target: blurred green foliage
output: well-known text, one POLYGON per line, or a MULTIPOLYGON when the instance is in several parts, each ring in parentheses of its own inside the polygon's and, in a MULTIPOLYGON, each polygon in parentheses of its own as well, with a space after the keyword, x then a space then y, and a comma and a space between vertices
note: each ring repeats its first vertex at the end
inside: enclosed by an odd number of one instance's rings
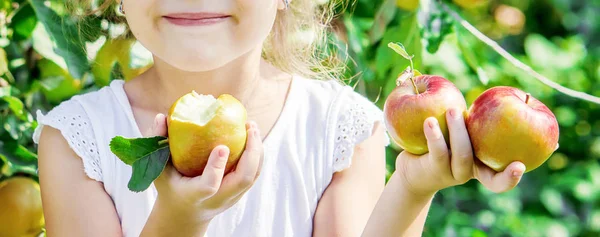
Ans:
MULTIPOLYGON (((517 188, 504 194, 493 194, 474 181, 462 186, 442 190, 435 198, 426 226, 425 236, 600 236, 600 106, 564 95, 542 84, 498 55, 453 21, 446 12, 439 10, 439 1, 421 0, 419 8, 417 0, 355 0, 334 22, 333 45, 339 49, 340 56, 349 58, 346 76, 355 89, 382 106, 387 94, 394 90, 396 78, 410 63, 386 47, 389 42, 401 42, 414 58, 415 67, 424 73, 441 75, 453 81, 466 97, 469 104, 486 89, 498 85, 514 86, 529 92, 553 110, 560 124, 560 148, 541 168, 527 174, 517 188)), ((96 90, 115 78, 133 78, 151 65, 151 57, 137 42, 114 37, 124 32, 124 26, 113 8, 105 12, 77 19, 67 14, 63 0, 0 0, 0 126, 0 180, 16 175, 36 176, 37 158, 31 137, 37 124, 32 113, 39 109, 46 111, 74 95, 96 90)), ((600 96, 600 1, 596 0, 447 0, 442 1, 526 64, 556 82, 573 89, 600 96)), ((388 150, 388 171, 394 171, 394 160, 400 149, 391 146, 388 150)))

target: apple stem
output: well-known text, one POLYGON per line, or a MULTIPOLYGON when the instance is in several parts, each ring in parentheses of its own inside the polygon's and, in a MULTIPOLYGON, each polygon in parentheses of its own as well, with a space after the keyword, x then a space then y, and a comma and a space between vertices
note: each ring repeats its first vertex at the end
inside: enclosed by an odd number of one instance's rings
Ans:
POLYGON ((526 93, 526 97, 525 102, 527 105, 530 98, 531 94, 530 96, 530 93, 526 93))
POLYGON ((420 94, 418 90, 417 86, 414 80, 414 74, 413 69, 414 71, 414 66, 412 58, 413 57, 409 58, 410 63, 411 67, 410 68, 411 72, 411 76, 410 79, 414 89, 415 93, 418 95, 420 94))
POLYGON ((411 76, 410 80, 413 86, 413 88, 416 94, 418 95, 420 94, 418 90, 417 86, 414 80, 414 77, 411 76))
POLYGON ((161 145, 168 144, 169 140, 170 139, 166 138, 164 139, 159 141, 158 144, 161 145))

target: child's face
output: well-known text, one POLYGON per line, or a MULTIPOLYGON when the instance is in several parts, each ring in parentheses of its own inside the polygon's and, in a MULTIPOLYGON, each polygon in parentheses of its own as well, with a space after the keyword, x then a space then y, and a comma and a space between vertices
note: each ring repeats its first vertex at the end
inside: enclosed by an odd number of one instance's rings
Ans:
POLYGON ((271 30, 274 23, 278 8, 282 7, 281 0, 191 0, 183 1, 161 0, 123 0, 123 6, 129 27, 137 39, 160 60, 165 62, 179 69, 187 71, 208 71, 222 66, 255 49, 259 49, 271 30), (225 16, 221 18, 213 18, 217 16, 225 16))

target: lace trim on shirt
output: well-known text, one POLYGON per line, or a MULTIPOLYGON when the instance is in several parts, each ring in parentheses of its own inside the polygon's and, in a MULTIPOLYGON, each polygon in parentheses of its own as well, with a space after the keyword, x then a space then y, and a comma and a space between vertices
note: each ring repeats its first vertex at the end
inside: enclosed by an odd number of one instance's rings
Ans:
POLYGON ((40 134, 43 126, 47 125, 59 130, 66 140, 73 151, 82 159, 85 173, 92 179, 102 182, 102 172, 100 164, 100 155, 90 120, 85 113, 82 108, 76 108, 77 104, 71 103, 65 103, 55 108, 46 115, 43 115, 41 111, 37 111, 37 120, 39 124, 34 134, 34 141, 38 144, 40 134))
POLYGON ((349 167, 351 164, 351 159, 356 145, 365 140, 371 136, 375 121, 370 111, 361 103, 357 102, 346 103, 342 106, 336 127, 336 135, 334 145, 334 156, 333 169, 335 173, 349 167))

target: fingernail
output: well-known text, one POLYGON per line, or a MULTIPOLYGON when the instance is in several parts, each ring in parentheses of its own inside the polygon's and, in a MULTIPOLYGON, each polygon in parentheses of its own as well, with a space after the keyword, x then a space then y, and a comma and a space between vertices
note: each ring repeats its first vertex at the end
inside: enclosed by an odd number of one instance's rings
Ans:
POLYGON ((155 115, 154 122, 154 127, 158 127, 160 116, 161 115, 157 115, 156 117, 155 115))
POLYGON ((517 164, 512 173, 512 175, 516 177, 521 176, 522 176, 526 169, 525 165, 521 163, 517 164))
POLYGON ((451 117, 456 120, 459 120, 461 116, 461 113, 456 109, 451 109, 450 112, 451 117))
POLYGON ((432 131, 435 138, 438 139, 442 136, 441 131, 438 124, 437 120, 431 119, 433 120, 429 120, 428 125, 432 131))
POLYGON ((218 153, 220 157, 224 157, 228 156, 229 151, 227 150, 229 149, 222 148, 218 151, 220 152, 218 153))

